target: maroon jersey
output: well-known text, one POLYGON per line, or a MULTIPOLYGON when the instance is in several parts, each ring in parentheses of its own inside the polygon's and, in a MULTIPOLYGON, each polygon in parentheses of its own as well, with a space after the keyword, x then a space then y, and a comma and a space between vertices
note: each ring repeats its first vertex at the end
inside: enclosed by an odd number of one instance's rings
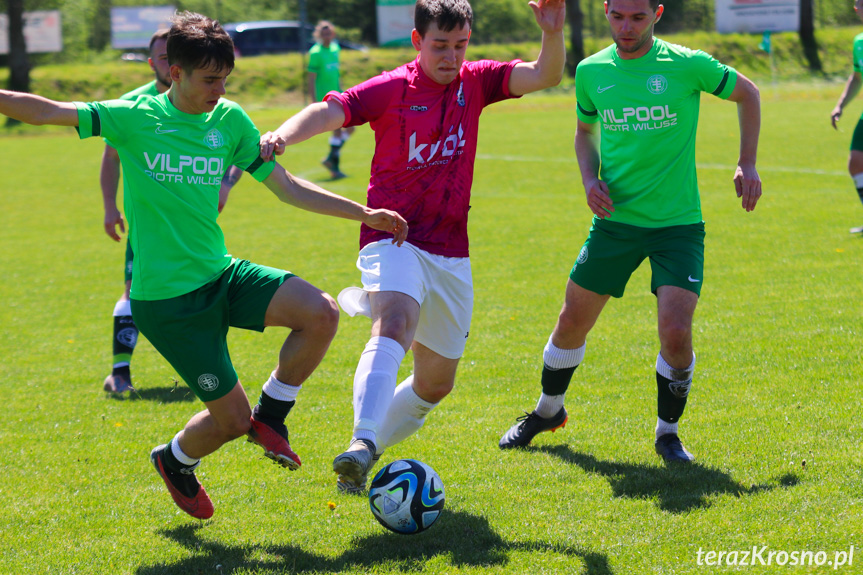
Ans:
MULTIPOLYGON (((511 97, 508 88, 509 77, 518 60, 507 63, 492 61, 464 62, 457 78, 447 86, 436 83, 423 72, 418 59, 393 70, 385 72, 342 93, 330 92, 324 99, 334 98, 342 104, 346 116, 345 127, 369 123, 375 134, 376 145, 367 197, 368 207, 395 210, 406 219, 410 227, 407 241, 430 253, 450 257, 465 257, 469 256, 467 225, 480 115, 485 106, 511 97)), ((359 247, 393 236, 362 225, 359 247)))

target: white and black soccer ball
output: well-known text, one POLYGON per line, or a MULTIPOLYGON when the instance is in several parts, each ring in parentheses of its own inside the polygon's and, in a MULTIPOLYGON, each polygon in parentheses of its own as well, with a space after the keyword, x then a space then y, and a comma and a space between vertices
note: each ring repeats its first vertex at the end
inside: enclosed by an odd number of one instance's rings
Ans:
POLYGON ((413 534, 421 532, 432 526, 441 514, 445 503, 444 486, 438 474, 429 466, 422 462, 410 459, 394 460, 380 470, 373 479, 369 492, 369 501, 371 510, 376 519, 386 528, 401 534, 413 534))

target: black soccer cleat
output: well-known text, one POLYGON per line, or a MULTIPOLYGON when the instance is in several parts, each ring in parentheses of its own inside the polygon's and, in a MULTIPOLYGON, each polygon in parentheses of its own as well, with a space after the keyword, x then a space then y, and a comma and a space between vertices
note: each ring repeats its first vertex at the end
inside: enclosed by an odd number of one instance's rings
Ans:
POLYGON ((530 413, 525 412, 525 415, 517 418, 517 423, 513 426, 504 434, 499 443, 500 449, 507 449, 523 447, 527 446, 537 434, 547 431, 555 431, 566 426, 568 415, 564 407, 561 407, 557 414, 550 418, 544 418, 540 416, 534 411, 530 413))
POLYGON ((662 457, 665 462, 690 462, 694 460, 694 456, 685 448, 677 435, 672 433, 661 435, 655 442, 655 447, 656 453, 662 457))

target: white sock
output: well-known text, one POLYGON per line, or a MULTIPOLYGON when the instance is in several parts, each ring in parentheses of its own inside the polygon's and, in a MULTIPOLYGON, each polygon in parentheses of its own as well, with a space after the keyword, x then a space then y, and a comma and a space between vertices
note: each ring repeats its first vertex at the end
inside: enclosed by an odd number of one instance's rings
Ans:
POLYGON ((172 453, 177 460, 182 464, 187 467, 197 466, 201 459, 192 458, 183 452, 179 445, 179 436, 180 432, 179 432, 173 439, 170 444, 172 453))
POLYGON ((382 453, 384 449, 400 442, 416 432, 422 427, 429 412, 440 403, 430 403, 420 398, 412 388, 413 374, 397 387, 383 423, 380 430, 379 437, 378 454, 382 453))
POLYGON ((296 401, 299 392, 303 385, 295 386, 284 383, 277 379, 275 371, 273 371, 269 379, 264 384, 262 388, 262 393, 273 399, 287 402, 296 401))
POLYGON ((125 299, 121 299, 116 302, 113 314, 114 317, 123 316, 132 316, 131 305, 130 300, 125 299))
POLYGON ((863 188, 863 173, 859 173, 852 176, 852 180, 853 180, 856 188, 863 188))
POLYGON ((565 394, 550 396, 542 393, 540 398, 536 406, 535 411, 542 417, 547 419, 552 417, 557 414, 564 405, 565 394))
POLYGON ((557 370, 566 368, 577 367, 583 360, 586 348, 586 343, 579 348, 571 349, 564 349, 558 348, 553 344, 551 335, 543 351, 543 361, 545 365, 551 369, 557 370))
POLYGON ((405 355, 405 350, 398 342, 390 338, 375 336, 369 340, 359 360, 355 375, 353 390, 354 420, 353 439, 365 439, 377 444, 377 435, 392 402, 397 380, 399 366, 405 355))
POLYGON ((331 136, 329 139, 329 145, 337 147, 341 146, 343 142, 343 139, 339 137, 335 136, 331 136))
POLYGON ((342 143, 345 143, 349 138, 351 134, 346 130, 343 130, 341 134, 341 139, 342 143))
POLYGON ((673 423, 669 423, 657 417, 657 422, 655 430, 655 435, 656 439, 666 434, 678 434, 678 422, 673 423))

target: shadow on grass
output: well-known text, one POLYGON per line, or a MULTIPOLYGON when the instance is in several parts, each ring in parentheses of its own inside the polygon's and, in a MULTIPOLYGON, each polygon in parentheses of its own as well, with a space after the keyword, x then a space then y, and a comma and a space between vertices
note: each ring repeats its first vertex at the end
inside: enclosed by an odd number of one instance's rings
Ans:
POLYGON ((582 575, 612 575, 606 555, 569 546, 536 542, 507 542, 492 530, 485 518, 459 511, 446 511, 430 531, 413 536, 396 535, 383 530, 377 534, 353 539, 351 547, 335 557, 320 555, 297 546, 260 545, 230 546, 203 539, 197 534, 203 524, 189 525, 160 531, 161 535, 182 545, 195 555, 180 561, 139 567, 137 575, 151 575, 167 573, 230 573, 239 568, 254 572, 299 573, 330 573, 359 570, 365 572, 384 570, 399 572, 423 572, 426 562, 438 556, 447 556, 446 561, 455 568, 503 566, 509 564, 511 552, 523 551, 564 556, 570 559, 581 558, 583 563, 582 575))
POLYGON ((567 463, 577 465, 587 472, 601 475, 607 478, 615 496, 637 499, 657 499, 661 510, 673 513, 683 513, 696 508, 708 508, 711 504, 708 498, 714 495, 731 494, 737 498, 783 487, 791 487, 799 484, 799 478, 794 473, 787 473, 769 483, 746 486, 732 479, 727 473, 707 467, 696 462, 667 464, 660 467, 649 465, 607 461, 602 461, 591 455, 574 451, 566 445, 529 447, 526 450, 548 453, 567 463))
POLYGON ((140 389, 136 388, 129 393, 129 397, 121 400, 130 401, 153 401, 163 403, 192 402, 196 400, 194 393, 185 385, 180 384, 169 387, 149 387, 140 389))

